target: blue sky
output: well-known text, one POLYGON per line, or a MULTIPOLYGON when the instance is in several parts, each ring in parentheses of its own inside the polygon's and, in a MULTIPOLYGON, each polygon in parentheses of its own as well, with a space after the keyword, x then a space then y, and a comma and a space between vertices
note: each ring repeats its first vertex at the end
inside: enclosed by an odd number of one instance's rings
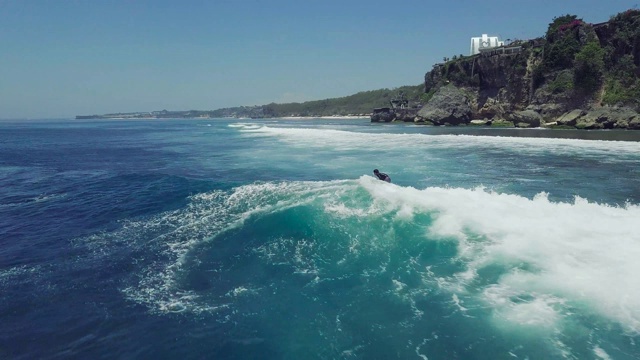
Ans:
POLYGON ((638 7, 640 0, 550 0, 528 1, 522 0, 448 1, 408 0, 385 1, 250 0, 174 1, 156 0, 102 1, 78 0, 72 1, 0 0, 0 118, 58 118, 84 114, 162 110, 209 110, 234 106, 316 100, 349 95, 361 91, 420 84, 432 65, 454 55, 468 54, 470 38, 485 33, 507 39, 526 39, 542 36, 554 17, 570 13, 592 23, 605 21, 619 12, 638 7))

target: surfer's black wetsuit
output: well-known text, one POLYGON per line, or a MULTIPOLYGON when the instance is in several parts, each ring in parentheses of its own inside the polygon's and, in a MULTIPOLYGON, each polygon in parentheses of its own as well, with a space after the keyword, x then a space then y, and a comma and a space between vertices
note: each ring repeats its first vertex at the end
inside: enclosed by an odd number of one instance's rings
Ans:
POLYGON ((384 173, 380 172, 376 169, 375 171, 374 169, 374 173, 378 178, 379 179, 390 183, 391 181, 391 180, 390 176, 384 173))

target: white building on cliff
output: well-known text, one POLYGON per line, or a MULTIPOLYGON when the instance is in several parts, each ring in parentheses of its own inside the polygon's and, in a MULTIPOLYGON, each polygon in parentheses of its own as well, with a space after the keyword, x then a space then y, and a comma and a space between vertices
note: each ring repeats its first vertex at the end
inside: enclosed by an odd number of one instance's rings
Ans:
POLYGON ((504 46, 504 41, 500 41, 498 37, 496 36, 491 37, 484 33, 481 37, 471 37, 470 55, 479 54, 481 50, 486 49, 502 46, 504 46))

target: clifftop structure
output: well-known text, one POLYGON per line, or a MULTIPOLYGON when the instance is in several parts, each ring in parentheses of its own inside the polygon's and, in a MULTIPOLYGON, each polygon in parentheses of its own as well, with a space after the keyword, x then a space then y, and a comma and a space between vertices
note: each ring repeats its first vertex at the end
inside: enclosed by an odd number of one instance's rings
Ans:
POLYGON ((496 36, 491 37, 484 33, 481 37, 472 37, 471 40, 470 51, 470 55, 474 55, 478 54, 483 50, 497 47, 504 46, 504 41, 502 41, 496 36))

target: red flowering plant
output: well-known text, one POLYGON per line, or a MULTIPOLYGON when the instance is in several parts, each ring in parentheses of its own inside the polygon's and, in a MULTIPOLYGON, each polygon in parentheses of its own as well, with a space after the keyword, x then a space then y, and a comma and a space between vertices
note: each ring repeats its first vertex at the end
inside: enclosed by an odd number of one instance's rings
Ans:
POLYGON ((572 29, 585 23, 582 20, 578 19, 576 19, 567 24, 560 25, 558 28, 558 31, 561 32, 572 29))

